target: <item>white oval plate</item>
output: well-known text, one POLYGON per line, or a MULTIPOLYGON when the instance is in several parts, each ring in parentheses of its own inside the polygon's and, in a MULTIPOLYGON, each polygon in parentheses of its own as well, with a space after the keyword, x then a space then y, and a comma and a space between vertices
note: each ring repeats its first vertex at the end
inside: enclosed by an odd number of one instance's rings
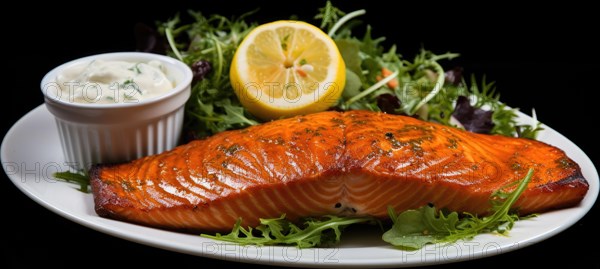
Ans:
MULTIPOLYGON (((456 262, 495 255, 518 249, 541 241, 555 235, 573 225, 589 211, 598 196, 599 186, 598 174, 592 162, 581 149, 559 133, 546 126, 537 139, 561 148, 580 165, 584 176, 589 182, 590 190, 579 206, 571 208, 545 213, 536 218, 518 221, 508 237, 489 234, 478 235, 473 240, 441 245, 429 245, 418 251, 408 252, 395 249, 380 239, 382 233, 378 228, 352 229, 343 235, 342 243, 334 248, 316 248, 300 250, 294 247, 269 247, 242 246, 211 240, 197 236, 161 230, 98 217, 95 213, 92 195, 79 192, 70 185, 56 182, 51 176, 53 172, 67 170, 53 116, 49 113, 44 105, 40 105, 22 118, 12 127, 5 137, 1 147, 1 157, 4 170, 15 185, 33 200, 52 211, 75 222, 111 235, 136 242, 173 251, 212 258, 244 262, 277 265, 312 267, 397 267, 456 262)), ((531 122, 532 118, 520 113, 519 122, 531 122)))

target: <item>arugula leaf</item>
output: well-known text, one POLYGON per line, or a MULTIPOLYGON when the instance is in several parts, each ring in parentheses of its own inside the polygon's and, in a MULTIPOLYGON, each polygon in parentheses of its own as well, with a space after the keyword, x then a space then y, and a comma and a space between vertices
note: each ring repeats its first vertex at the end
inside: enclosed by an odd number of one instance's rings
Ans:
POLYGON ((349 69, 346 69, 346 83, 342 96, 344 100, 347 100, 359 94, 362 86, 360 77, 355 73, 349 69))
POLYGON ((53 177, 54 177, 58 180, 74 184, 79 185, 79 191, 85 193, 90 193, 90 181, 89 176, 88 174, 82 171, 76 172, 67 171, 63 171, 65 172, 57 172, 53 173, 53 177))
POLYGON ((229 99, 222 102, 216 102, 216 104, 221 105, 225 111, 225 115, 220 116, 224 122, 230 125, 238 124, 241 125, 254 125, 258 124, 258 122, 249 118, 245 116, 243 107, 231 104, 229 99))
POLYGON ((508 186, 500 190, 493 193, 491 199, 493 215, 481 218, 469 213, 464 213, 464 218, 459 218, 458 212, 452 212, 446 215, 441 211, 436 210, 433 206, 427 205, 415 210, 408 210, 398 215, 397 216, 392 208, 388 208, 388 212, 393 222, 392 228, 383 234, 382 239, 387 242, 402 249, 409 250, 414 250, 422 248, 425 244, 434 243, 451 243, 458 240, 469 239, 480 233, 487 232, 495 232, 504 234, 512 228, 515 221, 519 219, 518 215, 514 213, 510 213, 511 208, 521 194, 526 188, 532 177, 534 169, 530 169, 525 177, 519 182, 515 190, 509 193, 504 192, 504 189, 513 186, 508 186))
POLYGON ((435 208, 428 205, 415 210, 408 210, 396 216, 392 208, 388 208, 388 212, 394 223, 393 227, 382 235, 382 239, 392 245, 408 249, 417 249, 421 248, 426 244, 439 242, 444 240, 444 238, 457 230, 456 226, 459 220, 458 214, 455 212, 445 215, 441 212, 437 213, 435 208))
POLYGON ((241 227, 241 217, 236 223, 233 228, 231 233, 224 235, 217 233, 216 235, 200 234, 203 237, 245 245, 249 244, 258 245, 292 245, 301 248, 307 248, 340 242, 342 229, 351 224, 359 223, 374 222, 375 220, 370 217, 341 217, 328 215, 318 219, 311 218, 304 221, 303 225, 298 226, 285 218, 285 213, 280 218, 260 219, 260 225, 255 228, 248 227, 248 229, 241 227))
POLYGON ((516 125, 516 130, 518 138, 519 137, 532 139, 536 139, 540 131, 544 130, 543 126, 542 128, 540 122, 538 122, 534 124, 536 125, 516 125))
POLYGON ((321 19, 321 21, 320 28, 325 29, 326 27, 329 31, 339 19, 340 18, 345 15, 345 13, 332 5, 331 1, 327 1, 325 7, 321 8, 319 8, 319 13, 313 18, 317 19, 321 19))
POLYGON ((354 39, 339 39, 335 41, 335 42, 341 55, 345 62, 346 68, 353 72, 357 75, 362 75, 362 71, 361 66, 362 60, 360 56, 360 42, 354 39))

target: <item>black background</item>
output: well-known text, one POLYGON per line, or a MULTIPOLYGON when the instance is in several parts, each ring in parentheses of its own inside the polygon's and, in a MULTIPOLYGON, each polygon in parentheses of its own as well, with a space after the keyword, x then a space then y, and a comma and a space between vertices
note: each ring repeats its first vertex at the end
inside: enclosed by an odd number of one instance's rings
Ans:
MULTIPOLYGON (((599 163, 600 153, 593 141, 599 113, 594 95, 599 90, 597 29, 592 7, 573 4, 525 7, 521 4, 498 3, 474 4, 460 6, 455 3, 436 4, 424 1, 412 2, 401 1, 392 7, 388 2, 371 0, 334 3, 347 12, 364 7, 368 13, 362 19, 372 25, 374 36, 387 36, 386 46, 395 42, 403 56, 411 58, 421 46, 438 53, 449 51, 461 53, 461 58, 443 63, 445 67, 463 66, 467 74, 487 75, 488 80, 495 80, 505 102, 528 113, 535 107, 540 120, 565 135, 583 149, 595 163, 599 163)), ((292 14, 314 23, 312 18, 323 1, 282 1, 278 4, 259 1, 246 2, 218 1, 165 1, 159 4, 118 2, 82 1, 68 7, 60 7, 50 2, 51 9, 38 7, 27 1, 20 1, 16 6, 3 8, 3 36, 5 67, 2 77, 2 136, 24 114, 43 103, 39 83, 43 75, 52 68, 66 61, 100 52, 131 51, 135 49, 133 26, 137 21, 152 25, 157 20, 164 20, 189 8, 209 13, 236 15, 261 7, 259 13, 252 17, 261 23, 288 18, 292 14), (19 19, 9 19, 6 13, 14 13, 19 19)), ((164 264, 174 267, 251 266, 175 253, 141 245, 112 237, 81 226, 56 215, 36 204, 15 188, 3 173, 0 182, 3 228, 0 232, 1 266, 24 268, 41 266, 70 268, 90 266, 155 266, 164 264)), ((596 205, 589 214, 568 230, 539 244, 506 254, 447 266, 456 268, 494 265, 504 267, 527 263, 546 266, 600 267, 596 244, 598 239, 598 210, 596 205)))

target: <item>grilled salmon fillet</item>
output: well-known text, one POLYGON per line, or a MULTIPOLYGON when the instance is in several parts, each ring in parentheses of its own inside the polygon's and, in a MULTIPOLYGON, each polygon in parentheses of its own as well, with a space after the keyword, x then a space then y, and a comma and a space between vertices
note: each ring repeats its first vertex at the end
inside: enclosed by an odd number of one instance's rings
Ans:
POLYGON ((568 158, 562 150, 538 141, 493 135, 477 134, 408 117, 363 111, 325 112, 270 122, 240 130, 223 132, 203 140, 194 141, 161 154, 145 157, 125 164, 96 166, 91 169, 91 180, 96 212, 100 216, 168 229, 194 231, 228 231, 241 216, 244 225, 257 225, 260 218, 278 217, 283 213, 292 218, 330 214, 339 215, 367 215, 386 218, 388 205, 399 211, 420 207, 428 203, 454 211, 485 215, 490 209, 489 198, 493 192, 524 177, 530 167, 535 169, 534 176, 515 206, 523 214, 573 206, 580 202, 588 190, 588 182, 583 178, 578 164, 568 158))

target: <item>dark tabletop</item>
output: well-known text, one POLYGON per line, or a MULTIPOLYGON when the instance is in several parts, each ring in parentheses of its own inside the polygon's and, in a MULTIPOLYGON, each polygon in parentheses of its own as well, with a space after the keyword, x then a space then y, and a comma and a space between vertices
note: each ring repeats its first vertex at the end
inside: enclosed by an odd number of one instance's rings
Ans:
MULTIPOLYGON (((600 163, 600 153, 595 139, 600 106, 592 95, 598 91, 598 64, 599 46, 593 8, 579 5, 563 6, 524 7, 520 5, 492 4, 471 7, 474 11, 454 3, 438 4, 421 1, 411 4, 399 2, 400 9, 391 7, 385 1, 337 2, 346 12, 365 7, 368 13, 362 19, 372 25, 374 36, 387 36, 386 45, 397 43, 399 52, 410 58, 422 47, 440 53, 451 51, 463 54, 458 60, 442 62, 445 67, 462 66, 467 74, 487 75, 488 81, 496 81, 503 101, 528 113, 535 107, 539 119, 567 137, 585 151, 595 164, 600 163)), ((307 1, 283 3, 278 6, 258 1, 239 3, 228 1, 196 1, 188 3, 165 1, 159 5, 143 2, 135 6, 122 6, 122 2, 110 3, 99 1, 85 2, 85 6, 57 7, 52 10, 37 7, 26 1, 20 1, 17 8, 3 8, 3 13, 17 13, 21 20, 10 20, 3 15, 2 43, 10 48, 4 50, 5 68, 1 90, 3 94, 2 137, 19 118, 44 102, 38 84, 45 72, 65 61, 102 52, 135 50, 133 27, 137 21, 152 25, 157 20, 164 20, 189 8, 200 10, 206 14, 215 13, 237 15, 261 6, 259 14, 253 17, 261 23, 286 18, 295 13, 300 19, 311 20, 320 4, 307 1)), ((157 249, 116 238, 79 225, 50 212, 25 196, 1 172, 2 228, 0 235, 0 267, 30 268, 83 268, 90 265, 112 267, 169 265, 169 268, 230 266, 253 267, 257 266, 203 258, 157 249)), ((598 206, 594 207, 582 220, 562 233, 533 246, 489 258, 447 265, 452 268, 487 266, 508 267, 531 262, 540 268, 565 264, 574 268, 600 268, 600 262, 595 245, 598 239, 598 206)))

